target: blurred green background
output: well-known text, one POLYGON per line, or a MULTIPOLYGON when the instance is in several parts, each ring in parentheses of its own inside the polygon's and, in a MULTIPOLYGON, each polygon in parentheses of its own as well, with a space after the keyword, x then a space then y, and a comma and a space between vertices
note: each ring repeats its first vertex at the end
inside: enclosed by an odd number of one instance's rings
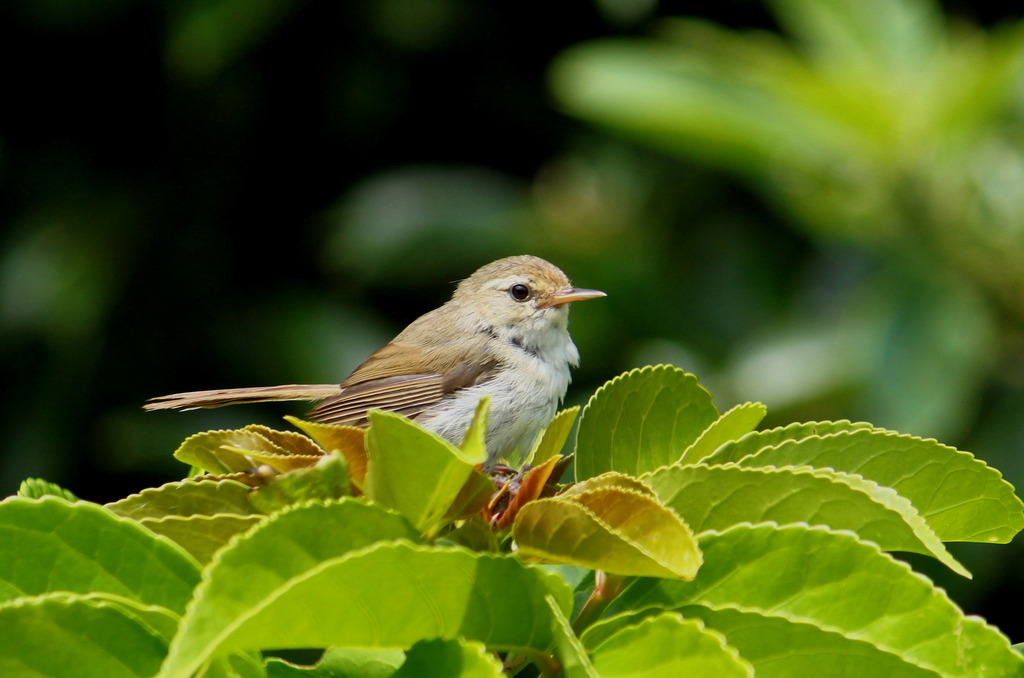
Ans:
MULTIPOLYGON (((938 439, 978 455, 1024 487, 1024 20, 973 3, 918 0, 730 0, 714 3, 601 0, 559 3, 482 3, 469 0, 196 0, 169 4, 134 0, 11 0, 0 5, 0 39, 5 75, 0 120, 0 386, 3 392, 0 491, 10 495, 24 476, 44 476, 91 500, 106 501, 182 475, 170 453, 192 432, 259 422, 275 425, 297 407, 264 405, 179 414, 141 412, 146 397, 203 388, 337 381, 412 319, 448 299, 453 282, 500 255, 531 253, 553 260, 580 285, 606 290, 610 297, 574 308, 572 330, 584 358, 567 400, 581 404, 602 382, 634 366, 669 361, 699 375, 722 409, 752 399, 769 405, 768 427, 797 420, 850 418, 938 439)), ((1007 599, 1022 593, 1021 547, 952 547, 976 576, 970 583, 914 558, 969 611, 981 613, 1019 642, 1024 632, 1007 599)))

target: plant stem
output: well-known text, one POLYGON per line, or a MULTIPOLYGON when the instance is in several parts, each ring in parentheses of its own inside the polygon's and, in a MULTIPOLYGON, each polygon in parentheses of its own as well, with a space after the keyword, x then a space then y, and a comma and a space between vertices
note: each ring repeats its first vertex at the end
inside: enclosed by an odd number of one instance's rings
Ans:
POLYGON ((601 616, 604 610, 622 591, 630 578, 619 575, 609 574, 599 570, 595 573, 595 586, 587 600, 584 604, 572 625, 573 631, 578 635, 601 616))

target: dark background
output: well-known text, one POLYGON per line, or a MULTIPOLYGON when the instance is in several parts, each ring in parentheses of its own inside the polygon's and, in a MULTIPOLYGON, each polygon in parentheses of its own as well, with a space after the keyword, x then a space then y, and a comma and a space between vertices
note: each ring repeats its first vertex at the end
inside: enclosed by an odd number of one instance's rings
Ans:
MULTIPOLYGON (((43 476, 92 501, 108 501, 183 475, 171 452, 192 432, 259 422, 277 425, 290 406, 242 407, 183 414, 143 414, 139 406, 151 395, 204 388, 337 381, 412 319, 448 299, 453 282, 500 255, 531 253, 551 259, 582 286, 604 289, 610 297, 574 308, 572 328, 583 358, 567 401, 581 404, 602 382, 634 366, 669 361, 699 375, 722 409, 756 399, 769 405, 768 426, 813 419, 860 419, 967 449, 999 469, 1019 488, 1024 480, 1024 334, 1020 271, 1024 271, 1024 188, 1013 180, 1023 155, 1024 68, 1011 34, 1019 20, 965 3, 896 2, 932 18, 949 46, 1007 51, 998 86, 965 95, 962 110, 985 109, 966 135, 936 127, 896 160, 864 151, 864 179, 837 186, 851 193, 815 199, 819 179, 851 158, 831 157, 805 174, 788 168, 783 153, 767 171, 741 152, 724 158, 697 124, 686 144, 587 115, 551 73, 571 47, 599 38, 633 38, 645 46, 660 40, 663 17, 699 17, 729 31, 766 31, 801 48, 792 23, 800 2, 654 2, 480 3, 467 0, 425 0, 153 3, 140 0, 17 0, 0 5, 0 57, 4 70, 0 128, 0 419, 0 490, 10 495, 23 477, 43 476), (964 185, 963 219, 947 203, 964 185), (852 236, 836 223, 866 226, 852 236)), ((1020 591, 1019 546, 952 546, 976 578, 963 582, 920 558, 912 562, 1019 642, 1024 631, 1004 601, 1020 591)), ((756 59, 736 77, 757 72, 756 59)))

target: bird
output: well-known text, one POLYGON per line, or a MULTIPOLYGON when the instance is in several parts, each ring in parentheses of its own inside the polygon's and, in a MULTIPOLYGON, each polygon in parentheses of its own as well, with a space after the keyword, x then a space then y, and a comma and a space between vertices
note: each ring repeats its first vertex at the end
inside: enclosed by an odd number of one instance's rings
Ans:
POLYGON ((143 409, 150 410, 210 408, 239 403, 290 400, 319 401, 307 416, 319 423, 367 427, 370 409, 399 413, 457 446, 462 440, 482 397, 491 397, 485 440, 489 463, 530 448, 537 436, 552 419, 571 382, 570 368, 578 366, 580 355, 568 331, 569 303, 607 296, 603 291, 574 287, 564 272, 546 260, 532 255, 509 256, 485 265, 457 284, 450 301, 414 320, 390 342, 373 353, 339 384, 297 385, 193 391, 150 398, 143 409))

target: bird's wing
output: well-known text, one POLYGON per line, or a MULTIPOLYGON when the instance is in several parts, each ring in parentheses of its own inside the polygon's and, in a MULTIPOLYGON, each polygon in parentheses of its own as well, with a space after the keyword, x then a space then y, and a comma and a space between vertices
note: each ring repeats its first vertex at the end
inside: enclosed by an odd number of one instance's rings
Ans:
POLYGON ((482 346, 471 342, 457 351, 434 350, 402 342, 393 342, 376 351, 342 383, 341 394, 325 399, 312 409, 309 416, 316 421, 329 424, 366 425, 366 411, 373 409, 390 411, 414 418, 459 388, 480 383, 491 376, 495 368, 495 361, 482 359, 482 346), (416 365, 419 371, 413 375, 408 373, 409 365, 416 365))

